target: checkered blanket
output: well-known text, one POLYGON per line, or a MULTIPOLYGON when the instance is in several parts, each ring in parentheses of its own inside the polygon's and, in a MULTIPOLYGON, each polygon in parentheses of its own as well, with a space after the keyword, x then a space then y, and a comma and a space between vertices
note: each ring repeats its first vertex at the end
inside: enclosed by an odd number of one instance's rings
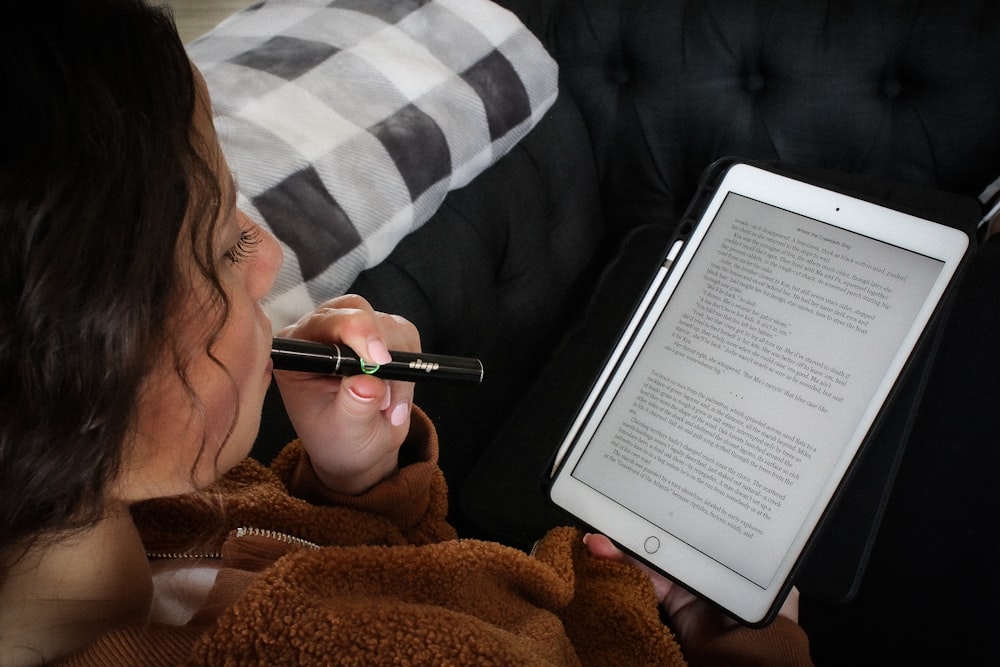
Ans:
POLYGON ((487 0, 266 0, 238 13, 186 46, 210 87, 221 144, 237 180, 244 210, 275 233, 285 252, 285 265, 264 305, 276 327, 290 323, 322 301, 344 292, 361 271, 382 261, 405 235, 419 227, 436 211, 449 190, 463 186, 523 138, 555 100, 558 68, 546 51, 514 15, 487 0))

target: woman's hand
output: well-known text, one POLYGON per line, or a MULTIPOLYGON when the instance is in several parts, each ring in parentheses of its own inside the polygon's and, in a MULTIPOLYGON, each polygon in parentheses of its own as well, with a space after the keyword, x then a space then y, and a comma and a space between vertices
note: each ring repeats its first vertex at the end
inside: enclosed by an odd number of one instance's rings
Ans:
MULTIPOLYGON (((584 542, 593 555, 631 564, 645 571, 651 579, 656 596, 671 622, 671 627, 677 635, 682 646, 700 645, 739 625, 736 621, 708 603, 620 550, 605 535, 589 534, 584 537, 584 542)), ((793 588, 778 614, 798 623, 798 590, 793 588)))
MULTIPOLYGON (((316 473, 326 486, 335 492, 359 494, 394 473, 398 465, 398 451, 408 433, 413 395, 413 383, 383 380, 364 374, 344 378, 295 372, 274 371, 290 420, 310 458, 316 473)), ((419 334, 414 326, 403 318, 374 311, 365 299, 356 295, 346 295, 330 300, 292 325, 281 330, 279 336, 347 345, 368 363, 384 364, 390 361, 389 349, 415 352, 420 350, 419 334)))

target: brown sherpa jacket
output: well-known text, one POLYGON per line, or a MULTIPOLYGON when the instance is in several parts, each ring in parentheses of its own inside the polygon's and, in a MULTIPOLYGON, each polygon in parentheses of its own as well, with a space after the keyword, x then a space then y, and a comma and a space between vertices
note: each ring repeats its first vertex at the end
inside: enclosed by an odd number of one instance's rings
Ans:
MULTIPOLYGON (((532 555, 495 543, 458 539, 446 520, 446 486, 436 462, 437 436, 425 415, 416 409, 398 473, 359 497, 331 493, 316 479, 304 450, 294 443, 284 450, 269 470, 248 459, 216 484, 223 506, 222 521, 232 530, 218 546, 220 571, 209 598, 185 627, 151 625, 119 629, 65 663, 75 665, 560 665, 683 665, 686 661, 670 630, 662 623, 650 581, 636 568, 590 556, 574 528, 555 529, 539 542, 532 555)), ((808 641, 797 625, 781 618, 765 630, 736 629, 704 645, 684 648, 690 662, 702 664, 808 664, 808 641)), ((195 496, 145 502, 134 511, 149 551, 160 555, 184 551, 200 527, 220 522, 220 508, 195 496)))

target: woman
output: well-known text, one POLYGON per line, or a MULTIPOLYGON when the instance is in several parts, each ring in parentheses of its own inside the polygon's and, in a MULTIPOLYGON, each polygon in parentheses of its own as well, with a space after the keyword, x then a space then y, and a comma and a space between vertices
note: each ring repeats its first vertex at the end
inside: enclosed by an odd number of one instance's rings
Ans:
MULTIPOLYGON (((267 470, 247 459, 271 376, 269 323, 260 306, 282 259, 276 240, 236 209, 236 187, 215 137, 207 89, 186 56, 169 16, 136 0, 68 0, 64 2, 7 3, 0 25, 9 120, 4 124, 0 184, 0 375, 5 378, 0 407, 0 665, 68 664, 379 663, 387 661, 522 664, 683 664, 675 634, 659 619, 659 601, 691 661, 807 663, 809 646, 797 624, 794 596, 775 625, 761 632, 740 628, 682 590, 632 565, 606 538, 560 529, 545 537, 532 557, 497 544, 458 540, 445 521, 445 484, 437 469, 434 428, 412 402, 412 385, 362 375, 343 379, 275 373, 298 437, 267 470)), ((389 362, 389 349, 419 350, 419 335, 406 320, 375 312, 362 298, 348 295, 333 300, 280 333, 285 336, 344 343, 375 363, 389 362)))

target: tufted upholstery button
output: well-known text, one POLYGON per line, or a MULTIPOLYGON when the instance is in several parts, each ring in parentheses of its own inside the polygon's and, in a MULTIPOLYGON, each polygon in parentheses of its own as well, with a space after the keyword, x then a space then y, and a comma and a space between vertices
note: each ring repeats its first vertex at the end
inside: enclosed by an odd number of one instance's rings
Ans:
POLYGON ((615 66, 610 69, 610 78, 613 83, 619 86, 622 86, 628 83, 631 78, 629 70, 623 66, 615 66))
POLYGON ((747 90, 754 93, 759 92, 765 88, 765 80, 762 74, 756 70, 748 74, 745 82, 747 90))
POLYGON ((891 98, 899 96, 902 91, 902 83, 897 79, 893 77, 883 80, 881 87, 881 92, 886 96, 891 98))

